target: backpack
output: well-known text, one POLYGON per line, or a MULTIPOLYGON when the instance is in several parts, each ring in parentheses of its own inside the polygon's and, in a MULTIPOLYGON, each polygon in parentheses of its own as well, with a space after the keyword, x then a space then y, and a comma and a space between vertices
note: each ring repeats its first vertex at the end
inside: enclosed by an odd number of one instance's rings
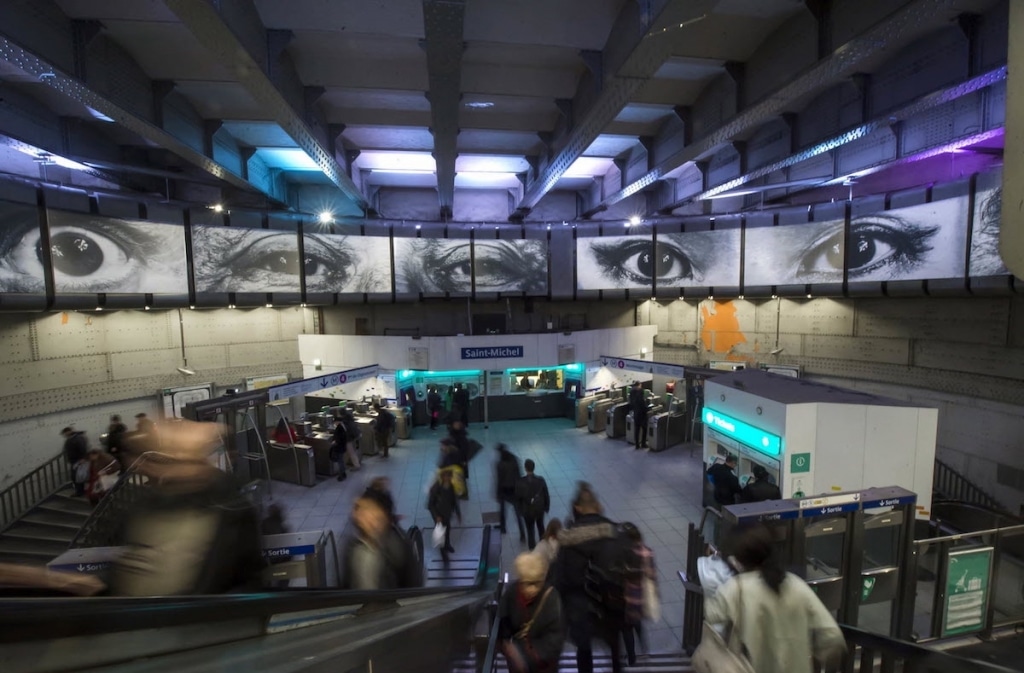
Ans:
POLYGON ((620 527, 616 525, 616 536, 606 541, 610 548, 603 554, 604 558, 591 557, 584 575, 584 590, 588 596, 591 609, 600 619, 624 620, 626 608, 626 590, 628 582, 636 579, 636 574, 642 571, 632 542, 620 527))

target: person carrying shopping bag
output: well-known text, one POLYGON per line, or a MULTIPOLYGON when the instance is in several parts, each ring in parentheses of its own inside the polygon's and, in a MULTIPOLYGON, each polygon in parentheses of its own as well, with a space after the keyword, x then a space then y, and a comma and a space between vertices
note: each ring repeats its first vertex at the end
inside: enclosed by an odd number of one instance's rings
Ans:
POLYGON ((628 663, 631 667, 637 663, 636 641, 639 640, 641 648, 645 653, 649 652, 643 629, 643 620, 655 622, 660 621, 660 601, 657 588, 657 576, 652 550, 644 544, 642 535, 637 527, 631 523, 623 523, 622 528, 624 533, 633 543, 637 567, 627 574, 625 592, 626 603, 625 620, 623 627, 623 637, 628 663))

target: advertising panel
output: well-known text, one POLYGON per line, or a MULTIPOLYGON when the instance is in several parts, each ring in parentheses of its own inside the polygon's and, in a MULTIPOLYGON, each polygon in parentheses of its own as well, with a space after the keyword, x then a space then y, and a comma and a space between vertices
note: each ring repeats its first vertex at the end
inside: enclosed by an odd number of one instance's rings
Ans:
POLYGON ((303 269, 299 256, 297 232, 265 229, 250 229, 197 225, 192 228, 194 266, 196 292, 299 292, 301 288, 300 274, 303 269))
MULTIPOLYGON (((188 292, 184 230, 181 226, 144 221, 118 219, 87 214, 47 209, 50 234, 50 246, 56 292, 184 294, 188 292)), ((38 260, 38 253, 32 255, 38 260)))

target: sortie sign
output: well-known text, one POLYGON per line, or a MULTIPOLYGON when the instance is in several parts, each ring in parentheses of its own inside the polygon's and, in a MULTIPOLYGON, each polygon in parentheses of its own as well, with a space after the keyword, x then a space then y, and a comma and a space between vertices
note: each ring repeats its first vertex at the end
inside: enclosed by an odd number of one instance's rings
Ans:
POLYGON ((473 347, 461 348, 461 360, 486 359, 509 358, 522 358, 524 355, 524 346, 518 346, 473 347))

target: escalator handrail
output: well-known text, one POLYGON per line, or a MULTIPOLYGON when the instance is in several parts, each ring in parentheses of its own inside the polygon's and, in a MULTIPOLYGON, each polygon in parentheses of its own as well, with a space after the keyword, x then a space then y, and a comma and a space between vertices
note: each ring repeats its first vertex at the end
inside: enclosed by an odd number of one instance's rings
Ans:
POLYGON ((457 587, 422 587, 406 589, 369 591, 306 589, 239 594, 148 597, 30 598, 0 599, 0 643, 159 628, 238 619, 267 619, 276 614, 302 612, 368 604, 386 604, 401 600, 455 593, 470 593, 485 588, 491 564, 501 561, 490 557, 492 526, 484 526, 481 548, 481 561, 472 585, 457 587))

